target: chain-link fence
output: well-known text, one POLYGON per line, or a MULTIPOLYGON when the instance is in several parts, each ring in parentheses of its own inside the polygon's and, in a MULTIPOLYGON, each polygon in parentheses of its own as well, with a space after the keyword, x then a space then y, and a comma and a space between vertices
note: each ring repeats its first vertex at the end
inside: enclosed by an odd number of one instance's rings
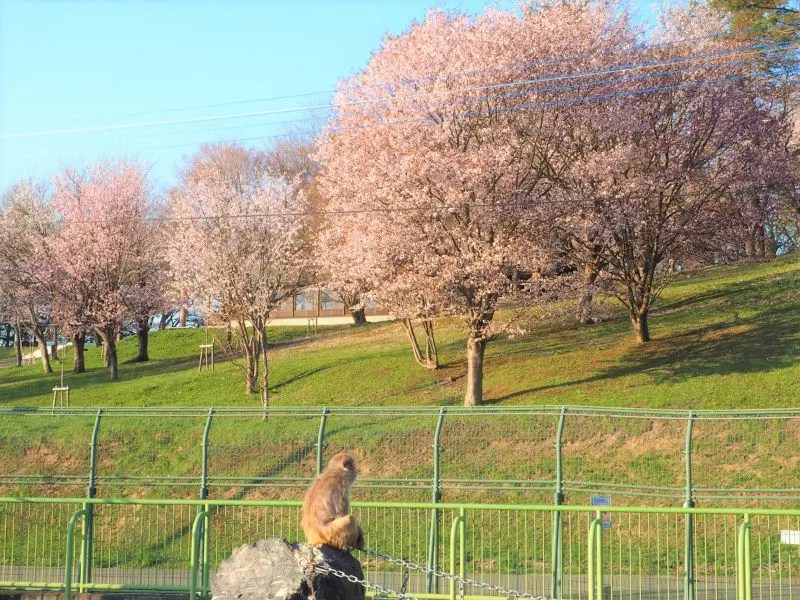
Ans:
POLYGON ((0 409, 0 493, 7 495, 115 496, 239 499, 300 499, 313 476, 340 450, 355 455, 361 471, 353 495, 358 500, 547 503, 680 506, 707 505, 782 507, 795 505, 800 496, 800 410, 746 411, 667 411, 608 409, 581 407, 443 408, 319 408, 271 408, 265 420, 262 409, 100 409, 68 408, 52 410, 18 408, 0 409))

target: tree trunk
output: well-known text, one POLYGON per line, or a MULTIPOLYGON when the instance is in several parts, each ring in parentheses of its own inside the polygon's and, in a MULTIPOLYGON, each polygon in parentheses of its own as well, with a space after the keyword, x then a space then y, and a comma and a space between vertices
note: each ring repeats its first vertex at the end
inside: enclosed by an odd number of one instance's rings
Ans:
POLYGON ((423 356, 416 333, 414 330, 412 319, 404 318, 402 322, 412 349, 414 359, 417 363, 425 368, 434 370, 438 368, 438 355, 433 337, 433 326, 431 320, 422 320, 423 334, 425 338, 426 344, 425 356, 423 356))
POLYGON ((434 335, 434 319, 422 319, 422 326, 426 341, 426 359, 429 364, 431 364, 433 369, 438 369, 439 365, 438 360, 438 351, 434 335))
POLYGON ((641 309, 630 314, 630 320, 636 334, 637 343, 642 344, 650 341, 650 338, 648 322, 648 311, 641 309))
POLYGON ((22 350, 22 333, 23 331, 21 323, 17 322, 14 325, 14 346, 16 358, 16 366, 21 368, 23 359, 22 350))
POLYGON ((43 330, 37 325, 37 318, 35 310, 31 305, 29 311, 30 313, 34 336, 38 343, 42 362, 43 371, 48 374, 53 372, 50 364, 48 348, 47 342, 45 338, 43 330))
POLYGON ((112 333, 103 337, 105 337, 105 342, 104 346, 106 354, 107 363, 110 370, 110 380, 118 380, 118 362, 116 344, 116 336, 112 333))
POLYGON ((467 342, 467 386, 464 403, 464 406, 469 407, 480 406, 483 401, 482 389, 483 373, 483 364, 485 349, 487 341, 485 338, 476 338, 471 332, 467 342))
POLYGON ((167 325, 170 320, 174 315, 174 311, 167 311, 160 315, 158 327, 159 331, 165 330, 167 325))
POLYGON ((188 309, 185 304, 181 304, 179 315, 178 328, 185 328, 187 320, 188 313, 188 309))
POLYGON ((131 362, 145 362, 149 361, 148 349, 149 335, 149 319, 146 317, 144 318, 137 319, 136 324, 136 332, 138 344, 138 354, 131 362))
POLYGON ((593 323, 594 321, 591 317, 591 311, 594 295, 594 284, 599 274, 597 270, 588 266, 585 270, 585 279, 584 288, 580 298, 576 312, 576 317, 579 323, 584 325, 593 323))
POLYGON ((115 341, 122 341, 124 338, 124 332, 121 328, 120 330, 118 330, 115 337, 115 341))
POLYGON ((367 321, 365 313, 365 307, 358 308, 360 309, 351 310, 351 313, 354 325, 357 326, 366 325, 367 321))
POLYGON ((22 323, 16 322, 14 325, 14 353, 17 358, 17 366, 20 367, 22 366, 22 323))
MULTIPOLYGON (((245 392, 248 396, 259 392, 258 371, 259 369, 256 338, 257 336, 256 331, 250 332, 247 326, 247 322, 244 317, 236 318, 237 332, 236 346, 244 353, 245 392)), ((235 364, 239 365, 238 360, 235 364)))
POLYGON ((259 387, 258 383, 259 359, 257 348, 256 336, 254 335, 245 341, 246 367, 246 394, 251 395, 257 393, 259 387))
POLYGON ((38 326, 34 328, 34 334, 39 346, 43 369, 44 373, 52 373, 47 341, 42 330, 38 326))
POLYGON ((85 362, 84 358, 85 344, 85 334, 76 334, 72 336, 73 350, 73 373, 77 374, 85 372, 85 362))
POLYGON ((263 323, 259 328, 257 339, 259 346, 259 351, 261 355, 263 370, 261 388, 261 397, 263 409, 263 421, 268 420, 269 398, 269 369, 267 347, 267 333, 265 325, 263 323))
POLYGON ((52 342, 50 346, 51 359, 55 361, 59 361, 58 354, 58 331, 54 326, 53 333, 52 342))

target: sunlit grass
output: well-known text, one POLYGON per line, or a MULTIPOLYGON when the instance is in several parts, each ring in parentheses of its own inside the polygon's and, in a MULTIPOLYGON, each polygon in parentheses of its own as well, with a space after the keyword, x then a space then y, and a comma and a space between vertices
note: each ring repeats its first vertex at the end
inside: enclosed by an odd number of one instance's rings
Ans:
MULTIPOLYGON (((651 318, 652 343, 637 346, 623 311, 615 308, 611 320, 591 326, 578 326, 569 314, 554 319, 528 322, 526 334, 495 339, 488 346, 485 367, 485 399, 490 404, 575 404, 675 408, 780 407, 795 404, 793 385, 800 377, 800 261, 791 257, 767 263, 729 266, 680 277, 658 302, 651 318)), ((428 372, 414 363, 403 332, 398 323, 371 324, 362 328, 322 328, 319 336, 306 340, 306 327, 280 327, 269 330, 277 346, 269 351, 272 405, 460 405, 466 368, 464 335, 456 320, 440 323, 437 330, 442 369, 428 372)), ((198 346, 207 339, 203 328, 154 332, 150 341, 150 363, 126 364, 135 354, 135 337, 120 342, 120 381, 110 382, 98 348, 89 345, 86 354, 87 374, 70 374, 71 356, 67 354, 66 382, 72 389, 72 404, 83 406, 258 406, 258 398, 245 395, 242 373, 218 348, 215 371, 197 370, 198 346)), ((56 362, 53 375, 44 375, 38 365, 0 369, 0 404, 5 405, 46 405, 60 373, 56 362)), ((218 328, 209 334, 222 338, 225 332, 218 328)))

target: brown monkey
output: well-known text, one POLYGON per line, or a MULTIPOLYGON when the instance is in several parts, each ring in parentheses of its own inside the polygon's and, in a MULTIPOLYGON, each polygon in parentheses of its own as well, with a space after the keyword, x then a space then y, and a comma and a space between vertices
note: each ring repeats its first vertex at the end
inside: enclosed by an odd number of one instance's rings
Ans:
POLYGON ((352 547, 363 548, 363 533, 355 518, 350 514, 349 491, 357 475, 356 463, 352 456, 345 453, 338 453, 330 461, 327 467, 316 478, 306 494, 302 508, 302 527, 309 545, 328 545, 345 551, 352 547))

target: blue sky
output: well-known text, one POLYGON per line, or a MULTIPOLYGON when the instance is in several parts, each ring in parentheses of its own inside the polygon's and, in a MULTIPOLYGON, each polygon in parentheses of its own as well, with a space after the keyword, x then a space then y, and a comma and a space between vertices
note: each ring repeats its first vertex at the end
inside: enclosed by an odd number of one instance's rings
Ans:
MULTIPOLYGON (((301 130, 313 127, 314 106, 330 102, 328 93, 266 102, 264 98, 333 90, 338 80, 363 67, 386 33, 400 33, 434 6, 461 9, 469 13, 482 12, 487 4, 506 8, 517 7, 517 0, 346 0, 110 1, 44 1, 0 0, 0 193, 16 180, 30 177, 44 181, 64 165, 79 165, 106 158, 131 157, 151 165, 156 186, 169 185, 176 166, 202 142, 238 139, 257 145, 286 132, 286 120, 299 119, 292 127, 301 130), (223 120, 216 117, 247 113, 277 111, 300 107, 308 110, 223 120), (199 118, 215 119, 202 122, 144 126, 138 125, 199 118), (85 130, 117 126, 107 131, 85 130), (53 133, 66 129, 80 132, 53 133)), ((632 4, 635 17, 645 21, 653 17, 649 1, 632 4)))

